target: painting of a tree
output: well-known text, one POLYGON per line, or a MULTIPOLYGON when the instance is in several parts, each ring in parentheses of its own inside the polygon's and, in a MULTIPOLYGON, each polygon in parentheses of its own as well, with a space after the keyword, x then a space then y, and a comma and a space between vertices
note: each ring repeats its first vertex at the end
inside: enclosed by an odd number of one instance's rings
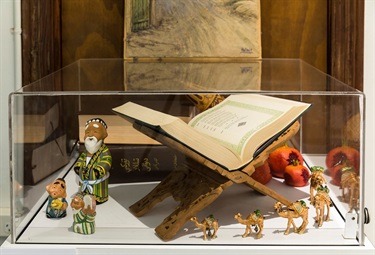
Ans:
POLYGON ((261 58, 260 11, 260 0, 125 0, 125 37, 124 58, 161 58, 166 57, 175 58, 257 58, 261 58))

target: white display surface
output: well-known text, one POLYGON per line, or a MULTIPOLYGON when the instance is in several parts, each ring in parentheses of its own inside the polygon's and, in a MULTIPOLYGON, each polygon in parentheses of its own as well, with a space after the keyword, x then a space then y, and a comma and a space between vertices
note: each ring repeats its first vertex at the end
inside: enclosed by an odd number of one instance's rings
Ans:
MULTIPOLYGON (((4 243, 3 251, 11 252, 14 248, 21 249, 26 246, 30 248, 50 250, 56 245, 64 249, 66 254, 70 254, 72 247, 81 249, 79 253, 102 254, 104 250, 110 247, 115 249, 108 254, 115 254, 119 250, 133 251, 134 253, 151 252, 155 253, 158 251, 165 254, 188 250, 192 252, 204 248, 208 254, 216 252, 221 249, 232 249, 238 252, 245 251, 249 249, 277 251, 276 247, 300 252, 308 246, 310 250, 331 250, 335 255, 338 250, 343 250, 342 254, 348 251, 354 251, 358 254, 374 254, 374 250, 371 244, 364 246, 359 246, 357 239, 345 239, 343 236, 345 225, 343 217, 337 209, 345 210, 345 204, 339 203, 339 197, 333 196, 341 192, 339 188, 329 184, 332 194, 330 193, 336 207, 331 207, 330 221, 323 223, 323 227, 318 228, 315 222, 316 211, 309 202, 309 186, 298 188, 288 186, 279 179, 273 179, 267 185, 292 201, 303 199, 309 206, 309 223, 305 234, 297 234, 291 229, 289 235, 283 235, 287 225, 287 219, 279 217, 273 208, 275 202, 272 198, 262 195, 245 185, 239 184, 234 184, 222 193, 216 200, 197 215, 199 221, 209 214, 213 214, 219 221, 219 228, 216 239, 204 241, 202 231, 196 228, 192 222, 187 222, 171 241, 166 242, 159 239, 154 230, 174 209, 177 204, 171 197, 156 205, 149 213, 137 219, 128 208, 154 188, 158 183, 139 183, 110 185, 109 191, 110 197, 109 201, 97 206, 96 230, 94 234, 85 236, 73 232, 71 228, 73 222, 72 213, 68 208, 68 216, 62 219, 48 219, 45 215, 46 204, 41 208, 16 240, 16 244, 4 243), (265 218, 263 234, 260 239, 255 239, 255 234, 242 239, 245 229, 245 225, 240 224, 233 218, 236 213, 241 213, 244 218, 256 209, 260 210, 265 218), (94 251, 93 248, 101 251, 94 251)), ((79 188, 75 173, 70 171, 65 178, 67 184, 68 202, 79 188)), ((294 219, 297 226, 301 224, 301 219, 294 219)), ((314 157, 313 161, 319 163, 320 157, 314 157)))
MULTIPOLYGON (((223 244, 280 244, 296 245, 300 244, 331 245, 357 245, 357 240, 342 238, 344 222, 337 210, 331 209, 331 220, 324 223, 323 228, 317 228, 314 221, 315 209, 310 205, 308 230, 305 234, 299 235, 292 232, 288 235, 284 235, 288 219, 280 218, 273 210, 274 200, 255 192, 245 185, 234 185, 225 191, 215 202, 198 214, 199 220, 212 213, 219 221, 218 239, 207 241, 202 241, 202 231, 196 230, 193 223, 189 222, 184 225, 183 230, 179 232, 173 240, 166 242, 170 244, 194 244, 198 243, 223 244), (254 237, 242 238, 246 226, 240 224, 232 217, 239 212, 245 217, 255 209, 259 209, 266 218, 262 239, 254 239, 254 237)), ((96 231, 93 235, 80 235, 73 232, 70 228, 72 224, 72 213, 68 210, 68 216, 62 219, 48 219, 45 215, 45 207, 41 210, 16 242, 23 243, 70 243, 135 244, 158 244, 163 243, 154 232, 154 228, 164 220, 178 203, 169 198, 159 204, 143 217, 137 218, 129 212, 128 207, 141 198, 156 185, 155 183, 141 184, 134 184, 112 185, 109 190, 111 196, 108 202, 97 206, 96 231)), ((270 185, 293 201, 303 199, 308 203, 308 193, 301 189, 296 189, 272 179, 270 185)), ((75 173, 71 171, 66 178, 68 193, 68 202, 78 187, 75 173)), ((299 226, 302 222, 299 218, 294 221, 299 226)))

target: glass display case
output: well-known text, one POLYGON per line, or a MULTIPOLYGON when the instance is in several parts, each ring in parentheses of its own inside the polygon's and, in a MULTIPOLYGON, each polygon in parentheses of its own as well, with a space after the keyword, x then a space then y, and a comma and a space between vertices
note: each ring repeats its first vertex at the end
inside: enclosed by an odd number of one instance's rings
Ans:
POLYGON ((263 59, 259 61, 219 62, 126 62, 121 59, 89 59, 81 60, 9 95, 11 157, 10 162, 12 190, 12 234, 3 247, 4 251, 15 249, 51 249, 56 245, 63 249, 91 253, 93 248, 103 251, 110 247, 111 251, 152 252, 158 253, 205 250, 205 255, 231 249, 240 253, 267 251, 271 254, 309 249, 332 252, 340 251, 359 254, 374 254, 374 248, 366 239, 363 228, 369 219, 364 203, 364 175, 366 171, 363 166, 364 106, 365 94, 346 85, 300 60, 294 59, 263 59), (131 121, 116 114, 112 109, 130 101, 173 116, 188 122, 211 106, 211 100, 240 94, 251 94, 309 103, 311 107, 298 120, 298 127, 290 137, 264 152, 264 157, 247 172, 241 168, 231 171, 221 166, 213 168, 209 158, 204 159, 210 163, 205 164, 168 142, 141 131, 131 121), (94 118, 104 120, 108 134, 104 142, 111 154, 111 166, 108 182, 108 201, 96 204, 95 233, 86 235, 73 232, 73 211, 70 203, 76 193, 83 189, 83 183, 74 169, 85 148, 85 122, 94 118), (271 159, 269 154, 279 147, 294 148, 303 158, 301 165, 308 169, 307 183, 303 185, 288 184, 283 175, 275 176, 276 169, 266 170, 265 166, 282 159, 271 159), (66 217, 52 219, 46 216, 49 196, 45 187, 59 178, 64 179, 66 186, 66 217), (213 214, 218 221, 217 238, 204 240, 201 220, 213 214), (165 190, 154 193, 168 178, 173 179, 181 168, 190 170, 183 173, 188 177, 172 181, 174 187, 166 185, 165 190), (182 216, 173 213, 187 203, 203 204, 197 209, 187 208, 182 216), (284 201, 301 201, 305 202, 304 213, 284 201), (167 220, 181 223, 174 231, 163 225, 167 220), (209 184, 219 181, 219 185, 200 192, 201 183, 209 184), (258 209, 263 217, 263 228, 257 219, 250 215, 258 209), (317 180, 312 177, 317 171, 325 181, 313 187, 317 180), (320 207, 325 205, 321 225, 318 216, 320 207), (167 237, 160 234, 160 226, 166 227, 167 237), (210 196, 220 188, 219 192, 211 201, 204 196, 210 196), (190 193, 199 193, 196 200, 190 201, 190 193), (141 203, 148 203, 149 207, 136 208, 141 203), (255 177, 255 171, 262 171, 260 179, 255 177), (293 219, 296 226, 290 225, 290 232, 285 231, 293 219), (316 195, 325 190, 325 199, 316 195), (245 176, 246 181, 241 181, 234 176, 245 176), (264 182, 270 171, 273 177, 264 182), (302 224, 306 224, 306 230, 300 232, 302 224), (244 238, 248 226, 251 234, 244 238), (191 177, 190 167, 197 176, 191 177), (195 215, 199 222, 190 220, 195 215), (207 100, 206 108, 200 107, 207 100), (276 202, 283 202, 280 208, 276 202))

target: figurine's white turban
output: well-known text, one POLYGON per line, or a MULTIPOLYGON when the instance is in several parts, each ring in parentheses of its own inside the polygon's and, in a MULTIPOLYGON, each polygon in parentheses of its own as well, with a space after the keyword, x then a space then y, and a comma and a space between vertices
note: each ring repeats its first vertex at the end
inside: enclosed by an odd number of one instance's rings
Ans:
POLYGON ((97 122, 101 124, 107 129, 107 124, 100 118, 95 118, 88 120, 85 125, 87 128, 87 124, 88 125, 93 122, 97 122))

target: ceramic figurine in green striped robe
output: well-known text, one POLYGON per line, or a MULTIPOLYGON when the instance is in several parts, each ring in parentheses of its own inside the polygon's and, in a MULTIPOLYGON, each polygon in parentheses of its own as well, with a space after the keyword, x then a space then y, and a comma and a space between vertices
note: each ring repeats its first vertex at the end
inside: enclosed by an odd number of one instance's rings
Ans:
POLYGON ((95 198, 91 195, 87 194, 77 193, 73 198, 71 202, 71 207, 73 211, 73 227, 72 225, 73 232, 81 234, 88 235, 93 234, 95 231, 96 204, 95 198))
POLYGON ((79 177, 81 192, 93 195, 97 203, 98 204, 106 202, 108 199, 108 191, 109 175, 112 163, 112 157, 108 148, 104 143, 104 139, 108 136, 106 123, 101 118, 95 118, 87 121, 85 127, 85 133, 84 137, 85 149, 81 154, 74 167, 74 170, 79 177))

